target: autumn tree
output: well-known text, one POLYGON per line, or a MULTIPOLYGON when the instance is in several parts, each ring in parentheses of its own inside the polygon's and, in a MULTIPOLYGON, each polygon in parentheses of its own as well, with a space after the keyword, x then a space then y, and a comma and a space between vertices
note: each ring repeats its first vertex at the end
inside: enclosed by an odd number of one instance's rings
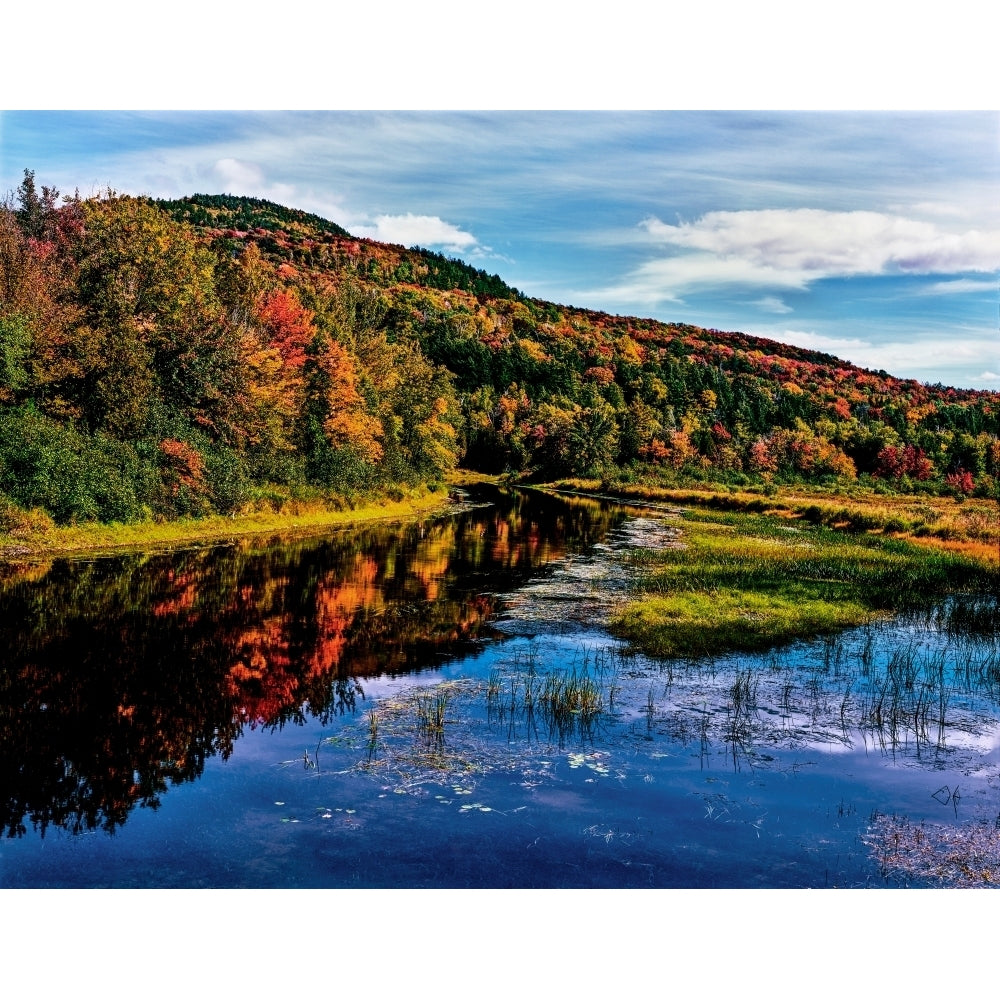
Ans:
POLYGON ((85 231, 79 257, 79 288, 88 323, 95 333, 102 362, 89 376, 86 410, 91 423, 124 438, 142 435, 153 412, 160 408, 176 411, 214 438, 236 443, 241 435, 239 404, 243 397, 239 365, 239 339, 227 323, 214 289, 214 257, 187 228, 175 223, 145 199, 112 195, 85 203, 85 231))

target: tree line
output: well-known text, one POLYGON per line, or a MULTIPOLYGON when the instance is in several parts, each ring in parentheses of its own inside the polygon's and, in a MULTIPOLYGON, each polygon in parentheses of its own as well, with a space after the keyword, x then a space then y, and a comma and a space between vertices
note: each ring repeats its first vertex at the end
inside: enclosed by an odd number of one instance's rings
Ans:
POLYGON ((1000 395, 929 386, 857 368, 832 357, 742 335, 576 309, 525 297, 494 276, 438 254, 354 239, 334 224, 257 199, 201 195, 171 203, 108 193, 96 198, 62 197, 26 171, 21 185, 0 208, 0 525, 34 508, 62 523, 87 520, 126 521, 238 511, 287 498, 375 496, 422 483, 439 484, 459 462, 486 471, 541 477, 607 474, 746 485, 785 481, 846 482, 860 479, 886 487, 995 496, 1000 462, 1000 395))

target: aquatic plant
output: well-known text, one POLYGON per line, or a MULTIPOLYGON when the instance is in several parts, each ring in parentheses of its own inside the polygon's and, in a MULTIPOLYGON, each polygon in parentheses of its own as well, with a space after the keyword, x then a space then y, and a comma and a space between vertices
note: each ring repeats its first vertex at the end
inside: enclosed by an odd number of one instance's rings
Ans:
POLYGON ((368 717, 369 724, 368 749, 368 761, 372 762, 376 755, 378 744, 378 716, 374 707, 369 710, 368 717))
MULTIPOLYGON (((932 598, 958 590, 982 589, 991 593, 1000 582, 997 566, 957 554, 919 548, 899 540, 870 536, 853 537, 824 527, 803 527, 760 516, 699 510, 687 513, 684 524, 685 545, 648 554, 632 600, 612 616, 611 629, 643 651, 656 656, 699 656, 732 649, 763 649, 795 639, 827 634, 875 621, 880 615, 928 605, 932 598)), ((991 612, 987 608, 964 612, 967 618, 989 625, 991 612)))
POLYGON ((421 694, 415 700, 415 709, 418 732, 427 746, 438 749, 443 748, 445 739, 445 715, 448 704, 448 695, 446 691, 437 691, 430 694, 421 694))
MULTIPOLYGON (((875 813, 862 839, 878 864, 881 876, 887 880, 890 876, 923 880, 942 887, 984 887, 1000 885, 1000 826, 995 822, 968 823, 956 826, 931 823, 914 823, 905 817, 891 816, 875 813)), ((953 796, 953 791, 946 786, 941 791, 953 796)))
POLYGON ((594 724, 603 711, 604 703, 601 689, 597 682, 585 672, 578 673, 574 668, 569 675, 553 673, 545 678, 539 697, 542 712, 551 734, 555 734, 561 745, 567 736, 577 732, 582 736, 591 736, 594 724))

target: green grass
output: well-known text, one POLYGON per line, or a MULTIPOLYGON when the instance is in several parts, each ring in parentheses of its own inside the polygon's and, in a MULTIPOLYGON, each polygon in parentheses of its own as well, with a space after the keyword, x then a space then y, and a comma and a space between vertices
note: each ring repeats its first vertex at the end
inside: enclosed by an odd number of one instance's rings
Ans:
POLYGON ((83 552, 102 553, 123 550, 170 548, 195 543, 213 543, 243 537, 281 532, 308 534, 375 520, 403 520, 425 516, 447 505, 447 493, 415 490, 410 495, 394 499, 375 500, 342 509, 331 509, 323 503, 289 503, 279 511, 255 511, 233 516, 217 515, 157 522, 151 521, 133 524, 107 524, 92 522, 58 528, 42 511, 25 512, 14 530, 6 530, 0 522, 0 560, 28 556, 47 556, 83 552))
POLYGON ((885 613, 921 603, 937 595, 960 590, 996 590, 999 581, 996 567, 957 553, 928 549, 884 536, 852 536, 828 528, 757 515, 689 510, 684 521, 683 549, 644 554, 640 562, 645 572, 637 596, 613 618, 612 630, 649 654, 660 656, 696 656, 729 650, 752 650, 861 625, 885 613))
POLYGON ((761 649, 806 636, 831 632, 862 624, 876 616, 869 610, 854 602, 837 603, 821 600, 799 601, 786 597, 741 591, 685 593, 670 596, 652 596, 632 602, 618 615, 614 623, 614 630, 647 653, 658 656, 700 656, 726 649, 761 649))

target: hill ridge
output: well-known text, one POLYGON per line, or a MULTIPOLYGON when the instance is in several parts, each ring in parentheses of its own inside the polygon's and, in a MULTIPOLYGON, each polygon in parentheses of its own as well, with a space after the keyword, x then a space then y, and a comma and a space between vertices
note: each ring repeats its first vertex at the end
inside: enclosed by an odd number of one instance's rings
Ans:
POLYGON ((135 519, 233 511, 317 492, 340 496, 383 495, 423 483, 440 483, 459 461, 480 471, 549 479, 574 476, 763 488, 779 483, 861 484, 881 488, 996 497, 1000 465, 1000 393, 935 386, 863 368, 829 354, 746 334, 563 305, 524 295, 498 276, 433 251, 356 237, 328 219, 262 199, 231 195, 196 195, 168 201, 117 195, 57 202, 58 191, 36 188, 28 170, 14 203, 0 208, 0 531, 7 511, 40 508, 60 521, 135 519))

